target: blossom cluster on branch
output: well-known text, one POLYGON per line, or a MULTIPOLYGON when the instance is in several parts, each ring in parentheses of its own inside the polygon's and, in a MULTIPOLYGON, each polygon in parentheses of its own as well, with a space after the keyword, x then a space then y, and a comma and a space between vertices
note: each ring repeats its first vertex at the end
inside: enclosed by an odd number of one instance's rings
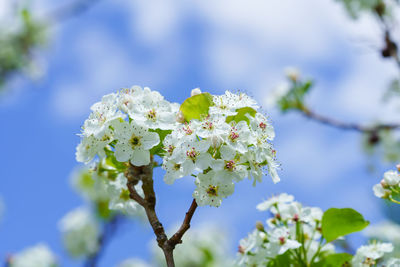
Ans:
POLYGON ((386 199, 398 204, 400 204, 399 198, 400 194, 400 164, 398 165, 397 166, 397 170, 391 170, 384 173, 383 178, 380 182, 380 183, 373 186, 374 195, 380 198, 386 199))
POLYGON ((232 194, 234 190, 234 183, 253 177, 255 185, 268 171, 274 182, 280 181, 276 170, 279 166, 275 159, 275 151, 270 143, 274 138, 274 130, 268 119, 258 111, 259 107, 255 100, 243 93, 236 94, 227 91, 224 95, 214 96, 196 89, 192 94, 181 106, 167 101, 157 92, 145 87, 133 86, 132 88, 104 96, 101 102, 95 103, 91 108, 92 112, 84 124, 81 135, 82 139, 77 148, 76 159, 89 164, 97 156, 96 174, 109 176, 104 181, 116 190, 115 199, 110 202, 110 209, 122 208, 128 210, 129 206, 119 203, 124 199, 131 203, 126 185, 126 178, 123 173, 129 165, 138 166, 148 165, 152 156, 162 157, 162 168, 166 170, 164 181, 170 185, 177 179, 191 175, 195 177, 196 188, 193 195, 199 205, 219 206, 224 198, 232 194))
POLYGON ((236 262, 236 266, 345 266, 362 267, 379 266, 392 267, 399 266, 400 258, 389 257, 394 248, 391 243, 385 243, 374 241, 357 249, 355 255, 344 253, 337 253, 335 247, 331 242, 338 239, 343 239, 346 234, 362 230, 369 224, 361 215, 350 209, 330 209, 325 212, 316 207, 306 207, 294 200, 294 196, 284 193, 273 197, 259 204, 256 208, 261 211, 269 211, 273 216, 266 220, 266 225, 260 222, 256 223, 256 228, 245 238, 240 241, 238 256, 236 262))

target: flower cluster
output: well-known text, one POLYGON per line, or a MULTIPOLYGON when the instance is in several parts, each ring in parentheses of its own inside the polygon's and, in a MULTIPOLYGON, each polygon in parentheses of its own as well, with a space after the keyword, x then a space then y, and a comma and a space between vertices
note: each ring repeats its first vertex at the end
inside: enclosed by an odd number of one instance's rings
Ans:
POLYGON ((400 164, 398 165, 397 166, 397 171, 395 171, 391 170, 384 173, 384 177, 383 178, 379 184, 374 185, 373 189, 375 196, 379 197, 380 198, 387 199, 393 202, 400 204, 400 202, 395 199, 398 198, 400 194, 400 164))
POLYGON ((256 229, 246 238, 240 241, 237 263, 238 266, 266 266, 272 263, 278 255, 285 255, 290 258, 293 255, 290 262, 295 263, 300 258, 308 264, 318 260, 321 253, 328 254, 334 252, 334 246, 329 243, 321 246, 321 221, 323 213, 321 209, 314 207, 303 207, 301 203, 294 201, 294 196, 284 193, 273 197, 261 203, 257 207, 258 210, 263 211, 269 210, 273 216, 266 221, 267 228, 260 222, 256 224, 256 229))
POLYGON ((98 223, 92 215, 87 209, 83 208, 77 208, 64 216, 61 220, 59 224, 60 229, 62 233, 64 246, 70 255, 75 258, 80 257, 89 257, 97 252, 99 247, 100 235, 100 231, 98 223))
POLYGON ((35 266, 46 267, 55 267, 59 266, 56 258, 46 245, 41 243, 26 249, 14 255, 10 258, 7 266, 14 267, 31 267, 35 266))
POLYGON ((197 119, 193 119, 177 126, 164 140, 163 144, 166 153, 163 160, 163 167, 166 171, 164 178, 165 183, 171 184, 177 179, 194 174, 196 187, 193 196, 200 206, 204 205, 219 206, 224 198, 232 194, 234 190, 234 183, 253 176, 254 183, 261 180, 268 170, 274 182, 278 182, 279 178, 276 171, 278 165, 275 160, 275 151, 270 142, 274 137, 274 131, 268 119, 262 114, 257 111, 259 107, 255 101, 244 93, 234 94, 227 91, 224 95, 210 97, 211 102, 208 113, 197 119))
POLYGON ((389 267, 393 267, 400 266, 400 258, 389 258, 386 260, 383 259, 384 255, 393 251, 393 245, 390 243, 386 243, 374 242, 370 244, 362 246, 358 248, 356 253, 352 259, 352 267, 367 267, 374 266, 389 267))
POLYGON ((134 165, 139 166, 150 164, 150 150, 160 143, 160 137, 157 131, 172 130, 175 126, 176 122, 175 118, 179 108, 178 104, 167 102, 158 92, 152 91, 146 87, 143 89, 138 86, 137 86, 104 96, 101 101, 94 104, 91 108, 92 112, 84 123, 81 136, 83 138, 77 148, 76 157, 78 161, 88 163, 97 155, 101 158, 106 158, 105 150, 113 150, 118 161, 123 162, 130 162, 134 165))
POLYGON ((191 175, 195 177, 196 188, 193 195, 199 205, 219 206, 224 198, 232 194, 234 190, 234 184, 248 177, 254 179, 254 184, 268 172, 275 183, 279 181, 277 173, 278 164, 275 159, 275 151, 270 143, 274 138, 274 131, 268 119, 258 111, 259 107, 255 100, 243 93, 236 94, 227 91, 224 95, 214 96, 196 89, 192 90, 192 95, 181 106, 167 101, 158 93, 147 88, 135 87, 104 96, 101 102, 95 103, 91 108, 92 112, 83 125, 81 142, 77 147, 76 157, 78 161, 89 163, 97 156, 98 160, 97 173, 105 172, 110 179, 106 179, 106 183, 111 190, 110 208, 129 210, 129 193, 126 187, 126 179, 123 172, 129 165, 140 166, 149 165, 156 154, 163 159, 162 167, 166 170, 164 181, 171 185, 176 179, 191 175), (103 167, 112 164, 111 169, 103 167))

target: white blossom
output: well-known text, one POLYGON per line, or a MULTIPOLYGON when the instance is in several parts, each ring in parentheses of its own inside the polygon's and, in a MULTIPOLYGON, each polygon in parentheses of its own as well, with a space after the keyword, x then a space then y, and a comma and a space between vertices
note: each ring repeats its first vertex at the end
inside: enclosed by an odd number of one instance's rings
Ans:
POLYGON ((352 260, 352 266, 357 267, 367 267, 375 265, 377 260, 383 257, 385 253, 389 253, 393 251, 393 245, 389 243, 382 243, 376 242, 369 245, 361 246, 361 247, 357 249, 357 251, 352 260))
POLYGON ((384 177, 383 179, 386 184, 390 186, 398 185, 400 182, 400 174, 396 171, 388 171, 384 173, 384 177))
POLYGON ((102 101, 97 103, 93 104, 91 108, 92 112, 89 117, 85 122, 83 128, 83 136, 93 136, 99 139, 103 139, 104 135, 108 134, 109 127, 112 122, 121 118, 123 119, 125 117, 117 108, 117 104, 118 94, 114 93, 103 96, 102 101))
POLYGON ((150 162, 150 149, 155 146, 161 141, 158 134, 154 132, 150 132, 145 128, 141 126, 137 125, 133 122, 129 123, 125 121, 119 121, 113 125, 116 133, 117 143, 115 146, 115 155, 117 160, 121 162, 125 162, 130 161, 134 165, 139 166, 148 165, 150 162))
POLYGON ((275 228, 268 232, 269 241, 270 247, 269 247, 272 251, 276 251, 277 254, 280 255, 284 253, 289 249, 295 249, 301 246, 301 244, 297 241, 291 238, 289 233, 289 229, 283 227, 281 228, 275 228))
POLYGON ((386 241, 397 244, 400 244, 400 225, 390 221, 383 221, 383 222, 373 225, 370 226, 364 230, 365 235, 371 238, 380 239, 378 240, 386 241))
POLYGON ((270 209, 272 206, 283 203, 289 203, 294 201, 294 196, 292 195, 288 195, 287 193, 283 193, 276 196, 274 196, 268 199, 257 205, 257 209, 261 211, 264 211, 270 209))
POLYGON ((192 89, 191 92, 191 96, 198 95, 202 93, 200 89, 201 88, 194 88, 196 89, 192 89))
POLYGON ((62 233, 63 243, 65 247, 69 254, 73 257, 88 257, 96 253, 99 248, 99 241, 100 235, 99 226, 97 222, 91 213, 84 207, 80 207, 70 212, 63 217, 59 223, 59 227, 62 233))
POLYGON ((210 171, 206 174, 199 173, 197 177, 195 184, 196 184, 196 188, 193 194, 194 199, 195 198, 198 205, 201 206, 209 205, 218 207, 221 203, 223 198, 225 198, 230 195, 234 192, 234 184, 231 182, 223 180, 223 178, 217 175, 216 171, 210 171))
POLYGON ((55 267, 59 266, 56 258, 50 250, 45 244, 40 243, 32 247, 26 249, 16 254, 12 255, 10 262, 10 267, 55 267))
MULTIPOLYGON (((143 212, 143 208, 135 201, 130 198, 130 193, 127 187, 127 180, 124 174, 120 173, 114 181, 108 180, 108 190, 110 198, 109 207, 111 210, 115 210, 131 216, 142 216, 143 212)), ((138 183, 135 188, 139 195, 144 196, 143 189, 142 191, 141 183, 138 183)))
POLYGON ((150 267, 152 266, 148 263, 140 259, 129 259, 125 260, 116 266, 119 267, 150 267))

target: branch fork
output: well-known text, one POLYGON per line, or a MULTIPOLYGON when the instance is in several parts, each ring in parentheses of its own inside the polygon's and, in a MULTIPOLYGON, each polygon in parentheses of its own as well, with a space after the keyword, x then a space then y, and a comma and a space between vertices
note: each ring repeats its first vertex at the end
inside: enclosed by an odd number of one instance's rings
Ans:
POLYGON ((151 159, 150 165, 140 166, 135 166, 131 164, 125 172, 125 175, 128 181, 127 186, 130 193, 130 198, 134 200, 145 209, 146 214, 157 240, 158 246, 163 250, 168 267, 174 267, 175 265, 173 255, 173 250, 175 249, 176 245, 182 243, 182 238, 185 233, 190 227, 190 223, 197 206, 197 202, 193 199, 191 205, 186 214, 182 224, 176 233, 172 235, 172 237, 168 238, 165 232, 165 230, 162 224, 158 218, 155 209, 156 199, 153 182, 153 160, 151 159), (140 180, 142 183, 142 187, 144 194, 144 198, 136 191, 135 186, 140 180))

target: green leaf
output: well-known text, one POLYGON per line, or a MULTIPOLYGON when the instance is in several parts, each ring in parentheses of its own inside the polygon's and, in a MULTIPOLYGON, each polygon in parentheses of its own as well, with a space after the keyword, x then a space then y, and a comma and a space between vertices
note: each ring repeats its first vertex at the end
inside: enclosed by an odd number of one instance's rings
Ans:
POLYGON ((88 170, 83 170, 80 174, 78 182, 79 186, 80 187, 84 189, 91 189, 94 185, 95 182, 93 178, 92 177, 92 172, 88 170))
POLYGON ((185 100, 180 107, 180 111, 181 111, 184 117, 185 121, 189 122, 190 120, 195 119, 202 119, 202 118, 207 116, 209 111, 209 107, 214 105, 212 96, 208 93, 201 93, 203 94, 195 95, 185 100))
POLYGON ((254 118, 257 112, 257 111, 252 108, 248 107, 242 107, 244 108, 237 109, 237 114, 235 115, 229 116, 226 118, 226 122, 228 123, 232 121, 238 122, 242 121, 246 121, 248 125, 249 123, 249 118, 245 115, 248 114, 254 118))
POLYGON ((150 152, 153 155, 163 156, 164 151, 163 148, 163 141, 167 135, 171 133, 173 131, 169 130, 164 130, 158 129, 154 130, 150 129, 149 131, 158 133, 158 134, 160 138, 160 143, 151 149, 150 152))
POLYGON ((121 172, 126 171, 124 170, 128 167, 122 162, 120 162, 116 159, 113 151, 106 149, 105 150, 106 156, 104 163, 103 161, 101 167, 105 169, 103 170, 116 170, 121 172))
POLYGON ((290 251, 286 251, 284 254, 278 255, 272 260, 268 262, 268 267, 273 267, 290 266, 294 266, 292 265, 294 261, 291 258, 291 256, 290 251))
POLYGON ((345 267, 350 266, 350 263, 353 256, 351 254, 345 253, 339 253, 335 254, 332 254, 327 256, 323 259, 315 264, 313 267, 338 267, 340 266, 345 267))
POLYGON ((109 219, 112 213, 110 209, 109 208, 109 201, 107 200, 103 200, 105 201, 100 201, 96 202, 96 210, 99 217, 103 219, 109 219))
POLYGON ((345 208, 341 209, 335 208, 331 208, 324 212, 322 219, 322 234, 326 241, 330 242, 342 236, 355 232, 360 231, 366 227, 370 223, 364 219, 362 215, 356 211, 350 208, 345 208))

